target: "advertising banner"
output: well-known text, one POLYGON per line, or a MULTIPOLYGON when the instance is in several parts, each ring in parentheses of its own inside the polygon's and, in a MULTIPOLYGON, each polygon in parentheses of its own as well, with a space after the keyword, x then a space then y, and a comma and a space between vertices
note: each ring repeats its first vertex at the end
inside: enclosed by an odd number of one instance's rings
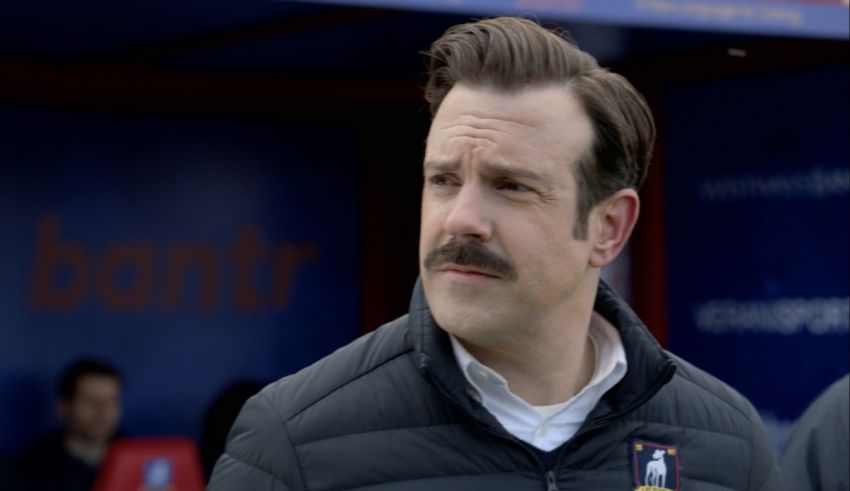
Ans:
POLYGON ((847 141, 848 123, 848 68, 841 67, 685 86, 668 94, 665 113, 667 225, 669 260, 669 336, 672 350, 732 385, 753 401, 778 439, 819 392, 848 371, 850 237, 850 170, 847 141))
POLYGON ((125 376, 123 429, 130 434, 182 434, 197 438, 205 408, 220 390, 237 379, 267 383, 306 365, 352 339, 360 332, 358 170, 351 160, 348 132, 343 128, 305 124, 299 126, 103 113, 59 113, 47 111, 4 109, 0 113, 0 231, 0 401, 5 411, 0 429, 0 452, 8 452, 54 424, 53 401, 56 377, 67 364, 79 356, 93 356, 113 363, 125 376))
POLYGON ((618 24, 632 26, 729 32, 783 36, 846 39, 850 33, 847 0, 608 0, 602 1, 580 0, 320 0, 325 3, 424 10, 469 15, 511 15, 538 16, 544 19, 618 24))

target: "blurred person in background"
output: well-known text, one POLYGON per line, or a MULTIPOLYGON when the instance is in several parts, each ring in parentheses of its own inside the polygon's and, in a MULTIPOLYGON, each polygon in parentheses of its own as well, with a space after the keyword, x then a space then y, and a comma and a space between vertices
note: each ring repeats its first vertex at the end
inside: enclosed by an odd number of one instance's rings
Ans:
POLYGON ((785 478, 787 491, 850 491, 850 373, 834 383, 817 397, 796 423, 779 463, 785 478))
POLYGON ((239 413, 245 402, 263 388, 263 384, 254 381, 246 380, 232 383, 216 396, 212 403, 206 409, 203 421, 200 451, 205 478, 208 482, 216 461, 224 451, 228 432, 239 413))
POLYGON ((420 237, 420 280, 416 282, 409 312, 298 373, 271 384, 247 402, 231 431, 225 454, 217 461, 209 491, 398 490, 487 491, 592 490, 779 490, 780 477, 763 424, 751 404, 726 384, 661 348, 629 306, 600 279, 600 270, 620 254, 638 218, 640 187, 646 175, 655 135, 653 118, 643 97, 622 77, 599 66, 596 60, 560 35, 528 20, 502 17, 452 27, 432 45, 426 96, 433 117, 425 148, 420 237))
POLYGON ((19 478, 21 489, 37 491, 91 491, 98 469, 111 441, 116 437, 122 409, 121 401, 122 379, 118 371, 111 365, 100 360, 85 358, 74 362, 64 370, 59 379, 56 404, 56 411, 62 427, 37 440, 21 458, 19 478))

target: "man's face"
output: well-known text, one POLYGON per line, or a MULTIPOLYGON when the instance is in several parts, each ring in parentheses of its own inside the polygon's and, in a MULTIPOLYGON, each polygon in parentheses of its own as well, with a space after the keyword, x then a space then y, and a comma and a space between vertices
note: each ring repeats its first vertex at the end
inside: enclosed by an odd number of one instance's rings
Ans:
POLYGON ((91 443, 105 443, 113 436, 117 428, 121 414, 120 383, 116 378, 108 376, 91 374, 81 377, 77 383, 75 396, 72 400, 60 402, 60 414, 66 425, 68 434, 91 443))
POLYGON ((593 126, 576 99, 566 88, 550 86, 530 88, 514 93, 457 85, 448 93, 432 123, 425 154, 420 244, 420 269, 423 286, 434 318, 443 329, 470 343, 481 345, 523 336, 543 323, 563 322, 580 298, 586 303, 588 290, 594 292, 598 270, 588 264, 593 233, 586 241, 573 238, 578 190, 573 171, 577 161, 588 153, 593 140, 593 126))

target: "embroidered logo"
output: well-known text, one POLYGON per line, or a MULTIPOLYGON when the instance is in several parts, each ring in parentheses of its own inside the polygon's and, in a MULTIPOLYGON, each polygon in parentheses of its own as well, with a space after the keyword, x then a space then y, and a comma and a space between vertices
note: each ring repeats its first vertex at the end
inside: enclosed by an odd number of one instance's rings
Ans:
POLYGON ((630 457, 634 491, 679 491, 679 454, 678 447, 640 440, 633 440, 630 444, 630 457))

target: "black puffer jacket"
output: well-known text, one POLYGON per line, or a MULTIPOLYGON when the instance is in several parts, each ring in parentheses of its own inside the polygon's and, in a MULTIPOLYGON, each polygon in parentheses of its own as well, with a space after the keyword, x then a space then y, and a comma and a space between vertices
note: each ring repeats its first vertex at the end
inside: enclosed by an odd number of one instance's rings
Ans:
POLYGON ((603 397, 576 435, 559 450, 552 469, 547 468, 537 453, 509 434, 477 401, 454 359, 447 334, 435 325, 418 282, 409 314, 379 328, 306 369, 272 384, 246 403, 230 434, 225 454, 218 460, 208 491, 326 491, 335 490, 382 491, 450 491, 630 490, 646 484, 652 450, 666 462, 665 487, 690 491, 749 490, 780 490, 779 476, 762 423, 748 401, 718 380, 662 350, 630 309, 605 284, 600 285, 595 309, 619 329, 627 352, 628 374, 603 397))

